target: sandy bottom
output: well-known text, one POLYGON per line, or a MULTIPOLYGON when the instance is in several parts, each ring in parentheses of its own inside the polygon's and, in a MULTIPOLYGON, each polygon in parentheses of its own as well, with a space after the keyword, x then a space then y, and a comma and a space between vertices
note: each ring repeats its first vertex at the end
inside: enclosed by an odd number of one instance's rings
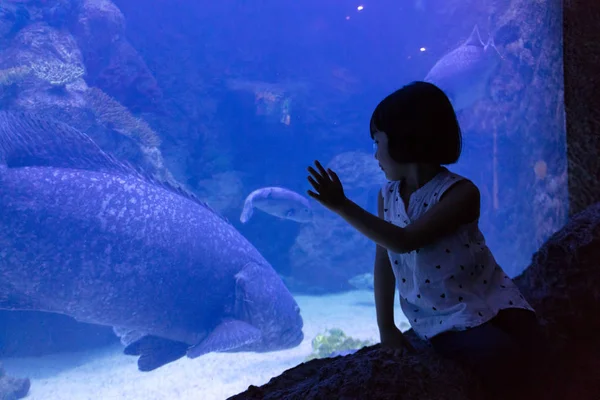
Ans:
MULTIPOLYGON (((373 293, 368 291, 354 291, 341 294, 315 297, 309 296, 296 297, 302 311, 305 338, 301 345, 293 349, 269 353, 210 354, 194 360, 183 358, 151 372, 143 373, 137 370, 137 358, 123 355, 121 346, 113 346, 90 352, 64 354, 34 358, 2 359, 6 371, 13 376, 30 377, 32 385, 28 400, 80 400, 89 399, 158 400, 168 399, 221 400, 245 390, 250 385, 261 385, 282 372, 299 364, 312 352, 311 341, 316 335, 330 328, 340 328, 349 336, 363 340, 378 341, 373 293)), ((396 307, 396 323, 404 329, 407 323, 401 311, 396 307)))

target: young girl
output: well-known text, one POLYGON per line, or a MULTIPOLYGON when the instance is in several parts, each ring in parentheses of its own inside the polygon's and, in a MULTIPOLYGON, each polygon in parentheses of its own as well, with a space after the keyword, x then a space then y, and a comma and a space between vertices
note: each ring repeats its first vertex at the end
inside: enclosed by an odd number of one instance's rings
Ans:
POLYGON ((423 82, 414 82, 387 96, 376 108, 372 116, 370 129, 376 148, 375 156, 389 181, 381 190, 378 197, 378 218, 345 197, 342 185, 334 170, 325 170, 317 160, 314 167, 309 167, 309 181, 315 191, 308 191, 309 195, 343 218, 355 228, 377 244, 374 270, 375 304, 382 348, 412 350, 394 322, 393 308, 395 287, 399 294, 402 310, 417 335, 430 342, 434 349, 445 356, 467 364, 482 374, 484 382, 492 385, 500 379, 511 379, 513 387, 524 375, 525 361, 532 356, 531 350, 540 337, 535 313, 513 282, 495 261, 478 226, 480 207, 480 192, 472 182, 442 166, 457 162, 461 152, 461 134, 454 110, 447 96, 436 86, 423 82))

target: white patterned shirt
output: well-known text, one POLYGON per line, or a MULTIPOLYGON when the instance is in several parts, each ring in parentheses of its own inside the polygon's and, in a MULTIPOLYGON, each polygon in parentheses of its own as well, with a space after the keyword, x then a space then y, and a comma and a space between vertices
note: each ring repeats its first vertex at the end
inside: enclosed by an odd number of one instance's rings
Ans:
MULTIPOLYGON (((508 308, 520 308, 533 310, 524 298, 517 287, 497 263, 488 247, 478 225, 478 220, 460 227, 456 232, 430 245, 405 254, 398 254, 388 250, 388 255, 394 272, 402 310, 417 335, 426 340, 444 331, 463 330, 477 326, 493 318, 500 310, 508 308)), ((382 189, 385 220, 401 227, 405 227, 417 219, 438 202, 439 198, 454 184, 465 178, 443 168, 441 172, 411 195, 407 211, 399 194, 400 181, 387 182, 382 189)))

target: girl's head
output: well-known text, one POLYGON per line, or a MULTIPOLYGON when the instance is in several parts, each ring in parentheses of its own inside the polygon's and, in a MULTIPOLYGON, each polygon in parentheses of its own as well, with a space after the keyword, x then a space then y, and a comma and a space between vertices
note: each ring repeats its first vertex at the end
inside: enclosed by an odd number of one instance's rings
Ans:
POLYGON ((371 136, 375 142, 377 149, 375 155, 385 173, 387 178, 391 180, 399 180, 403 178, 407 167, 415 165, 435 165, 452 164, 458 161, 462 147, 461 131, 453 108, 448 98, 443 91, 433 84, 417 81, 405 86, 384 98, 377 106, 372 115, 370 123, 371 136))

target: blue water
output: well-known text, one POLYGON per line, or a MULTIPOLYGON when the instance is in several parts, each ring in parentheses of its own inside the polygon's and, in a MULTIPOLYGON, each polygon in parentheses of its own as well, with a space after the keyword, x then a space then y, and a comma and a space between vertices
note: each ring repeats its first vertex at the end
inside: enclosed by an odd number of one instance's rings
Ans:
MULTIPOLYGON (((137 372, 136 357, 122 355, 123 348, 109 326, 85 325, 63 315, 18 311, 0 311, 0 357, 9 373, 32 377, 32 399, 95 398, 89 393, 103 393, 99 398, 226 398, 253 384, 258 385, 309 357, 313 337, 336 326, 355 339, 378 341, 371 284, 367 283, 373 262, 375 246, 327 210, 310 200, 314 218, 310 223, 296 222, 289 214, 283 218, 256 209, 246 223, 239 221, 246 197, 258 188, 281 187, 305 197, 308 187, 306 167, 317 159, 334 169, 343 181, 347 196, 371 212, 376 212, 376 193, 385 180, 374 158, 368 123, 375 105, 386 95, 411 81, 422 80, 440 59, 464 43, 477 25, 484 44, 491 34, 502 60, 483 82, 481 96, 457 114, 463 130, 464 149, 459 162, 450 169, 473 180, 482 191, 480 226, 496 259, 512 278, 522 272, 541 243, 564 224, 567 215, 566 150, 562 96, 562 33, 560 29, 561 8, 557 3, 542 13, 533 6, 516 13, 517 2, 420 0, 384 1, 261 1, 257 2, 172 0, 1 0, 0 5, 0 111, 24 111, 65 123, 89 136, 105 151, 171 184, 181 184, 224 217, 263 255, 298 302, 304 322, 304 341, 294 348, 261 353, 213 353, 194 360, 183 358, 149 373, 137 372)), ((468 80, 459 82, 466 93, 477 82, 468 80)), ((11 288, 0 280, 0 290, 11 288)), ((8 276, 8 263, 0 266, 8 276)))

